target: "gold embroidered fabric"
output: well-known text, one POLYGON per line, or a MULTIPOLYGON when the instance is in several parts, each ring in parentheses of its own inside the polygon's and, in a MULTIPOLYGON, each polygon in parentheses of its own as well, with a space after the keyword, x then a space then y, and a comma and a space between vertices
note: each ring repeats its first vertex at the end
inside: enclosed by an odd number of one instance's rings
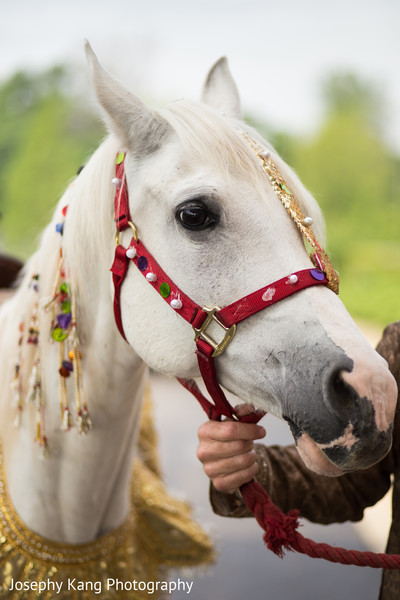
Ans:
POLYGON ((193 521, 189 505, 170 496, 167 492, 159 476, 155 436, 148 401, 144 412, 140 446, 142 457, 134 466, 132 481, 132 505, 131 512, 126 522, 113 532, 91 543, 78 545, 53 542, 42 537, 27 528, 16 513, 8 495, 2 458, 0 453, 0 600, 47 600, 56 598, 62 600, 92 600, 99 597, 103 600, 119 599, 134 600, 163 597, 163 591, 168 590, 168 567, 193 566, 213 561, 213 547, 208 537, 197 523, 193 521))

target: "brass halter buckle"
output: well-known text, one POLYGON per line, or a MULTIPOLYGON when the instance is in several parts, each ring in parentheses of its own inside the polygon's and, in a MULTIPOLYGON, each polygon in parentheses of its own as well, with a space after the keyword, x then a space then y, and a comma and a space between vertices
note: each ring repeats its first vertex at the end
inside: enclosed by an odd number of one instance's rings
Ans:
POLYGON ((236 330, 236 324, 234 324, 228 328, 223 324, 216 314, 221 309, 217 306, 210 309, 206 307, 202 309, 207 315, 200 328, 193 327, 195 334, 194 338, 196 342, 200 338, 209 344, 214 350, 212 357, 220 356, 225 350, 234 337, 236 330), (217 342, 205 332, 212 321, 218 324, 224 331, 224 338, 219 342, 217 342))

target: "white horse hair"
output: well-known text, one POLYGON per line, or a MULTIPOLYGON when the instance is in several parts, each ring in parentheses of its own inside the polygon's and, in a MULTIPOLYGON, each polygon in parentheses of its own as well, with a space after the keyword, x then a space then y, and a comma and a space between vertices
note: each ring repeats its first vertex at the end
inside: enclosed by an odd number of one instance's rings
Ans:
MULTIPOLYGON (((139 419, 148 365, 170 376, 189 377, 198 376, 191 328, 156 295, 141 275, 131 266, 121 292, 122 316, 128 344, 122 339, 114 323, 110 269, 114 250, 113 178, 116 152, 127 149, 126 168, 132 215, 143 242, 174 282, 198 304, 223 306, 291 272, 312 266, 299 234, 278 201, 255 156, 238 131, 245 131, 273 153, 274 160, 305 214, 312 217, 314 233, 324 243, 324 223, 317 203, 269 144, 241 121, 238 93, 224 58, 215 64, 206 81, 202 103, 178 101, 155 113, 104 71, 87 44, 94 85, 111 134, 99 148, 57 205, 53 220, 44 233, 38 250, 28 262, 18 291, 1 309, 1 434, 9 492, 17 512, 30 528, 49 539, 75 543, 91 541, 122 524, 129 510, 129 484, 137 440, 139 419), (77 299, 77 319, 85 390, 94 429, 85 437, 75 431, 61 432, 58 399, 58 346, 49 340, 50 315, 39 309, 41 369, 49 457, 41 462, 34 444, 34 413, 26 406, 19 428, 11 427, 15 416, 11 388, 18 349, 18 322, 28 325, 36 300, 42 308, 51 295, 62 244, 68 278, 77 299), (193 231, 183 227, 178 215, 188 204, 202 207, 215 217, 213 226, 193 231), (68 208, 63 238, 55 230, 65 204, 68 208), (39 273, 39 294, 30 286, 34 274, 39 273)), ((395 385, 385 363, 364 339, 336 295, 326 288, 310 288, 254 316, 238 326, 237 336, 217 364, 221 383, 245 401, 288 420, 305 463, 317 472, 333 476, 374 463, 389 450, 396 394, 395 385)), ((28 390, 35 347, 24 346, 20 377, 23 390, 28 390)), ((122 234, 122 243, 129 245, 128 233, 122 234)))

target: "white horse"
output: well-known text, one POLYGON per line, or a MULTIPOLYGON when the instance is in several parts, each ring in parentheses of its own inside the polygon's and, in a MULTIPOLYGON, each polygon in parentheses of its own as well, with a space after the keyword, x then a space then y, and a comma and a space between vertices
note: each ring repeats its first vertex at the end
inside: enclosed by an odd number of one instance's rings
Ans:
MULTIPOLYGON (((313 267, 301 238, 277 198, 255 155, 240 133, 244 131, 269 151, 305 214, 312 217, 314 233, 323 238, 322 218, 316 202, 274 150, 241 120, 238 94, 225 60, 218 61, 206 80, 202 104, 179 100, 156 112, 147 107, 103 69, 87 45, 94 84, 110 133, 59 203, 15 295, 1 308, 1 435, 9 497, 26 526, 48 539, 75 544, 92 541, 120 526, 128 514, 131 467, 136 451, 139 419, 149 367, 169 376, 188 378, 199 376, 191 327, 157 295, 139 271, 131 265, 121 290, 121 310, 127 344, 114 323, 110 267, 113 261, 115 230, 113 209, 115 156, 121 150, 126 150, 126 178, 130 196, 130 209, 140 238, 171 279, 200 306, 224 306, 265 285, 297 270, 313 267), (59 372, 59 345, 51 339, 52 310, 47 308, 59 267, 60 245, 65 259, 61 275, 69 282, 76 301, 76 325, 80 343, 82 380, 94 428, 84 437, 75 429, 63 433, 58 400, 59 372), (19 367, 18 384, 23 394, 35 393, 35 380, 30 383, 31 372, 41 372, 41 402, 35 408, 24 407, 18 428, 12 427, 16 414, 10 383, 15 379, 16 359, 19 367), (41 461, 34 441, 36 422, 41 429, 38 442, 48 443, 49 457, 41 461), (28 345, 18 329, 20 320, 39 339, 28 345), (63 236, 55 229, 68 205, 63 236), (35 357, 40 347, 40 366, 35 357)), ((332 476, 380 461, 389 449, 397 389, 386 365, 360 333, 338 297, 324 286, 305 289, 239 324, 235 338, 218 361, 218 375, 223 386, 251 404, 288 421, 306 465, 318 472, 332 476)), ((74 394, 71 376, 65 389, 68 397, 74 394)), ((130 237, 125 231, 119 241, 128 247, 130 237)))

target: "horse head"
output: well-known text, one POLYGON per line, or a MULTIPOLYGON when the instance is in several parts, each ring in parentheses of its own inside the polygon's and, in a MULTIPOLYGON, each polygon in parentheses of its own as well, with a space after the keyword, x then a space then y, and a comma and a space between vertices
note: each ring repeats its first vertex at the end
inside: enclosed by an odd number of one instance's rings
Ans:
MULTIPOLYGON (((153 111, 105 71, 88 45, 87 52, 97 96, 111 133, 126 153, 125 172, 130 201, 129 208, 140 238, 162 268, 181 290, 201 306, 225 306, 267 284, 312 265, 302 239, 276 195, 254 152, 243 137, 243 131, 272 154, 274 161, 319 238, 323 236, 323 222, 317 203, 271 146, 241 120, 239 96, 225 59, 220 60, 209 73, 204 88, 202 104, 176 100, 162 110, 153 111)), ((365 340, 336 294, 324 286, 306 288, 240 323, 233 341, 218 360, 218 375, 222 385, 244 401, 287 421, 305 464, 318 473, 333 476, 368 466, 380 460, 389 451, 397 392, 395 383, 384 361, 365 340)), ((138 356, 152 368, 170 376, 189 378, 198 376, 192 328, 156 294, 137 269, 130 268, 122 287, 120 300, 123 325, 127 340, 138 356)), ((129 244, 128 236, 123 232, 121 242, 129 244)))

